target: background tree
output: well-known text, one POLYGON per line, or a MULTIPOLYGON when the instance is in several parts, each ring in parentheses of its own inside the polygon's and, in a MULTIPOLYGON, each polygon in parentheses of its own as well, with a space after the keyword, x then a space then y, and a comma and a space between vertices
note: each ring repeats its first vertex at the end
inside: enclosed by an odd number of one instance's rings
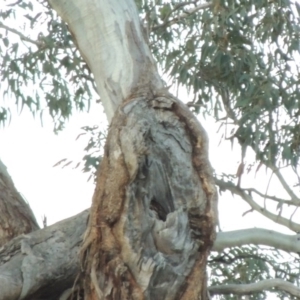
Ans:
MULTIPOLYGON (((267 289, 273 291, 279 299, 299 298, 299 279, 298 256, 293 254, 299 252, 297 211, 300 201, 298 196, 299 120, 299 73, 298 69, 299 35, 299 5, 285 1, 272 2, 262 1, 214 1, 206 4, 196 1, 136 1, 151 50, 162 69, 178 87, 186 86, 192 97, 188 104, 195 113, 214 116, 223 132, 222 143, 230 142, 241 152, 240 164, 236 174, 218 172, 218 166, 214 166, 216 182, 222 192, 228 191, 244 200, 250 207, 250 211, 254 211, 294 232, 291 236, 263 229, 249 229, 230 232, 219 232, 214 248, 216 252, 209 258, 211 294, 229 294, 223 299, 235 299, 235 294, 249 294, 252 299, 265 298, 267 289), (261 172, 262 166, 286 192, 286 197, 274 196, 276 191, 267 188, 263 191, 247 185, 247 172, 261 172)), ((2 39, 1 50, 2 60, 1 69, 4 94, 8 93, 15 98, 19 106, 27 106, 36 115, 44 105, 39 88, 44 86, 43 92, 47 107, 55 122, 55 130, 60 130, 74 108, 83 109, 88 103, 94 85, 90 70, 83 61, 65 26, 45 3, 32 11, 32 4, 23 1, 7 7, 1 14, 2 39), (42 22, 46 25, 43 33, 37 38, 7 25, 14 14, 19 14, 28 19, 26 30, 42 22), (37 87, 34 98, 23 89, 24 84, 37 87), (21 49, 20 39, 28 48, 21 49), (68 88, 71 82, 74 88, 68 88)), ((4 122, 8 120, 9 114, 7 107, 2 107, 0 119, 4 122)), ((93 162, 88 155, 87 166, 93 162)))

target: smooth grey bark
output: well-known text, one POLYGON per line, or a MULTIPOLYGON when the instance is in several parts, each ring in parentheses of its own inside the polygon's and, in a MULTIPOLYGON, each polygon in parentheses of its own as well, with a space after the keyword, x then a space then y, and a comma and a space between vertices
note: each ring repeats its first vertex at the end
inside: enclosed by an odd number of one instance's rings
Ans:
POLYGON ((162 89, 164 85, 157 71, 156 66, 149 48, 140 21, 134 0, 88 0, 84 1, 80 0, 67 1, 55 0, 49 0, 50 4, 66 23, 82 56, 88 65, 94 76, 98 92, 105 110, 108 121, 110 122, 118 106, 131 95, 133 90, 142 85, 152 86, 156 89, 162 89))
POLYGON ((239 230, 224 232, 218 232, 217 237, 212 250, 220 252, 226 248, 234 247, 238 247, 246 244, 263 245, 270 246, 288 252, 300 253, 300 234, 289 235, 276 232, 272 230, 263 229, 259 228, 255 228, 251 229, 247 229, 239 230))
POLYGON ((256 283, 246 284, 232 284, 217 286, 213 286, 208 289, 212 295, 227 294, 246 295, 250 295, 256 292, 267 290, 279 290, 284 291, 288 293, 293 296, 300 298, 300 288, 294 285, 289 282, 279 279, 266 279, 268 280, 263 280, 256 283))

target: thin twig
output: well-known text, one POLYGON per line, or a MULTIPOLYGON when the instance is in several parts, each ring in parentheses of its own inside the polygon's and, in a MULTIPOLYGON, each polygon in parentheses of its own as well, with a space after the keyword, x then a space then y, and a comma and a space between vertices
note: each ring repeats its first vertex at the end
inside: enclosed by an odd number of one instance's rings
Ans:
POLYGON ((255 193, 263 198, 265 198, 276 201, 277 202, 289 205, 294 205, 298 206, 298 205, 294 203, 290 200, 284 199, 279 198, 275 196, 271 196, 266 194, 264 194, 257 190, 253 188, 248 188, 250 189, 243 189, 246 191, 255 193))
POLYGON ((300 230, 300 224, 293 222, 289 219, 283 217, 273 213, 266 209, 265 209, 260 205, 256 202, 254 200, 251 195, 246 193, 243 189, 237 186, 230 182, 226 182, 222 180, 215 178, 215 181, 217 185, 222 189, 220 190, 227 190, 234 194, 238 195, 250 205, 250 207, 264 216, 273 221, 286 227, 295 232, 299 232, 300 230))
POLYGON ((275 174, 284 188, 291 198, 291 201, 297 205, 300 205, 300 198, 296 196, 296 195, 292 190, 289 185, 285 180, 284 178, 277 167, 273 165, 269 165, 271 166, 268 166, 275 174))
POLYGON ((152 28, 152 30, 156 30, 162 27, 165 27, 170 26, 176 23, 177 23, 183 19, 184 19, 198 11, 204 9, 211 7, 214 4, 211 2, 207 2, 209 3, 200 4, 193 8, 185 11, 185 12, 178 16, 168 21, 167 17, 162 24, 157 25, 152 28))
POLYGON ((265 194, 264 201, 264 208, 266 208, 266 199, 267 197, 266 196, 268 192, 270 186, 271 180, 273 176, 274 172, 272 172, 268 181, 268 182, 265 194))
POLYGON ((4 23, 0 22, 0 28, 6 29, 6 30, 11 32, 19 36, 21 39, 22 40, 29 42, 37 46, 38 48, 43 47, 44 43, 43 41, 39 40, 34 40, 27 37, 20 32, 3 24, 4 23))

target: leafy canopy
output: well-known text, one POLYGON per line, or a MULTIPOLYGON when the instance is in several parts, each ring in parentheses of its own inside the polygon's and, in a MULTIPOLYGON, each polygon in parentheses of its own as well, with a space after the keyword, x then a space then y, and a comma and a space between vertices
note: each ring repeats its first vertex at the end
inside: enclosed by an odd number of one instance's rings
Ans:
MULTIPOLYGON (((245 147, 249 146, 255 150, 258 160, 274 164, 279 160, 296 167, 298 163, 300 141, 299 114, 299 44, 300 38, 299 17, 300 7, 298 3, 292 4, 289 0, 275 1, 228 1, 215 0, 205 9, 195 10, 199 1, 146 1, 136 0, 143 24, 149 36, 150 47, 162 70, 176 83, 185 87, 194 95, 190 104, 196 113, 211 114, 232 132, 226 139, 237 140, 245 147)), ((88 109, 95 88, 92 76, 74 44, 65 24, 60 20, 44 1, 36 2, 33 10, 32 1, 22 1, 15 4, 8 3, 0 13, 1 92, 7 101, 15 100, 21 111, 25 105, 34 114, 47 109, 55 122, 55 129, 60 129, 66 119, 70 117, 74 108, 81 110, 88 109)), ((0 111, 0 123, 9 120, 9 105, 1 104, 0 111)))
POLYGON ((36 0, 34 8, 32 1, 19 1, 17 5, 13 3, 7 5, 0 13, 0 63, 1 91, 5 102, 0 103, 0 124, 8 121, 10 117, 10 101, 14 101, 21 112, 25 106, 35 115, 47 111, 53 119, 55 131, 62 129, 65 121, 71 116, 74 108, 81 110, 88 109, 94 84, 92 76, 74 44, 71 35, 68 31, 67 27, 49 6, 43 2, 39 4, 36 0))

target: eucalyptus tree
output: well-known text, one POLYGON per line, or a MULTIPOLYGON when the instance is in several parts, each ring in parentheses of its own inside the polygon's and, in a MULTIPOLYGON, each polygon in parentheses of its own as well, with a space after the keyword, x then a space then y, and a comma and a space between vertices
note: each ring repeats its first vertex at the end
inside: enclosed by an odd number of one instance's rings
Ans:
MULTIPOLYGON (((85 110, 97 91, 110 124, 103 156, 96 178, 96 187, 86 232, 78 253, 88 216, 86 212, 48 228, 22 236, 18 234, 35 230, 34 226, 7 232, 7 219, 0 216, 1 234, 7 239, 17 236, 0 249, 0 299, 53 299, 84 295, 88 299, 207 299, 206 280, 206 260, 213 243, 217 219, 215 182, 221 192, 228 192, 241 198, 256 212, 294 232, 289 235, 260 228, 252 228, 227 232, 219 231, 208 261, 210 295, 221 295, 222 299, 236 299, 237 295, 250 295, 251 299, 267 298, 267 291, 275 292, 280 300, 300 297, 298 268, 300 245, 297 233, 300 227, 295 218, 300 201, 298 194, 299 183, 297 170, 299 155, 299 5, 288 1, 191 1, 73 1, 69 3, 51 0, 52 9, 47 2, 19 1, 7 4, 1 13, 1 69, 3 98, 14 99, 19 107, 29 108, 35 116, 47 110, 54 120, 55 131, 61 130, 74 109, 85 110), (206 133, 191 112, 213 116, 224 132, 222 143, 232 143, 240 152, 240 164, 236 174, 222 173, 214 166, 214 181, 208 158, 206 133), (286 198, 275 196, 272 190, 261 191, 244 183, 248 172, 260 172, 263 167, 275 178, 286 193, 286 198), (176 86, 186 88, 192 96, 186 106, 168 92, 168 87, 157 71, 155 62, 176 86), (249 152, 256 154, 254 160, 249 162, 249 152), (16 20, 22 20, 22 26, 16 26, 16 20)), ((2 195, 12 185, 4 185, 0 200, 13 211, 16 201, 2 195)), ((9 108, 3 104, 0 110, 0 119, 5 125, 9 118, 9 108)), ((86 168, 98 168, 98 160, 87 154, 86 168)), ((36 223, 29 210, 19 218, 36 223)), ((7 181, 8 175, 2 167, 0 176, 7 181)), ((10 229, 21 228, 20 224, 11 222, 10 229)), ((90 143, 99 144, 96 133, 90 143)))

